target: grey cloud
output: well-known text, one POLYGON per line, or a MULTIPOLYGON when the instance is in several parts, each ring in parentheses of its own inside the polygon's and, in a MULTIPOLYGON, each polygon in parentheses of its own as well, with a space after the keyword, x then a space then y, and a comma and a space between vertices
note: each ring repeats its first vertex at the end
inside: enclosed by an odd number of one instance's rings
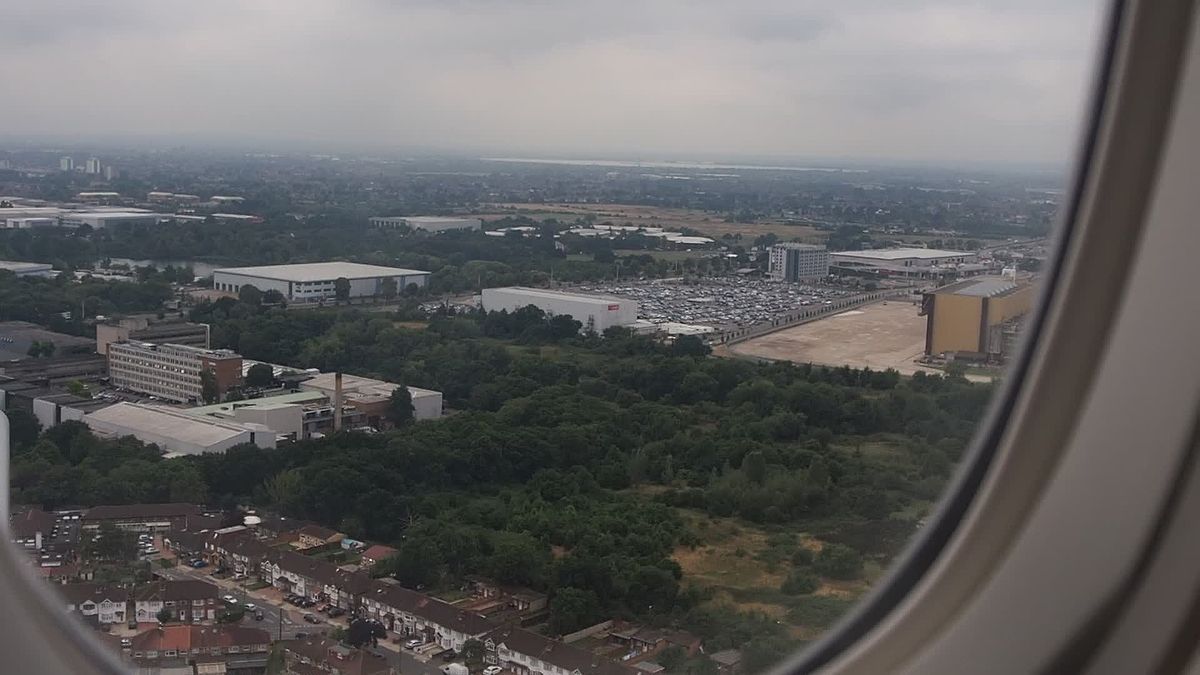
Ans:
POLYGON ((1068 153, 1085 89, 1098 14, 1096 4, 1075 0, 1048 7, 1034 0, 896 1, 675 0, 627 2, 441 0, 389 1, 282 0, 190 2, 131 0, 116 5, 15 0, 0 24, 0 79, 21 104, 0 109, 0 134, 179 136, 275 143, 320 141, 336 148, 434 146, 466 151, 699 157, 743 155, 1054 161, 1068 153))

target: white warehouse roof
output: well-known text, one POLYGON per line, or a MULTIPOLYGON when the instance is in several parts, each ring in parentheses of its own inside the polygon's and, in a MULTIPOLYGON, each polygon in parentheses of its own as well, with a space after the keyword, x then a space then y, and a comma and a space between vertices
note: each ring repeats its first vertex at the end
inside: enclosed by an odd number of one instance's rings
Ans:
POLYGON ((975 256, 976 252, 968 251, 958 251, 908 247, 887 249, 833 252, 832 256, 837 256, 881 260, 897 260, 913 258, 918 259, 935 259, 952 257, 975 256))
POLYGON ((628 303, 633 301, 628 299, 609 295, 572 293, 527 287, 514 286, 485 289, 485 292, 490 291, 513 292, 530 297, 551 300, 568 300, 584 302, 609 303, 628 303))
POLYGON ((347 279, 365 279, 381 277, 420 275, 429 275, 428 271, 344 262, 322 262, 318 263, 291 264, 217 269, 213 273, 224 273, 294 282, 306 282, 328 280, 343 277, 347 279))
POLYGON ((83 420, 95 431, 135 435, 141 434, 151 438, 171 439, 185 444, 206 447, 213 447, 237 438, 251 428, 245 425, 212 419, 198 418, 170 408, 122 402, 85 415, 83 420))

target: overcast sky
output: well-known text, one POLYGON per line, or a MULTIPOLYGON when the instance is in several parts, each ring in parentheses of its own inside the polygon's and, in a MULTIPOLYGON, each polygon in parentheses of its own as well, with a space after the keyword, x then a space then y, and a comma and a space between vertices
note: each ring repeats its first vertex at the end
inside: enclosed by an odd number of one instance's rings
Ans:
POLYGON ((0 80, 6 93, 0 112, 0 133, 8 137, 201 139, 262 146, 295 143, 332 149, 440 149, 526 156, 721 157, 756 156, 1003 162, 1057 162, 1066 158, 1074 144, 1101 16, 1096 2, 1039 0, 815 0, 547 1, 459 0, 251 0, 64 2, 53 0, 6 0, 0 27, 0 80))

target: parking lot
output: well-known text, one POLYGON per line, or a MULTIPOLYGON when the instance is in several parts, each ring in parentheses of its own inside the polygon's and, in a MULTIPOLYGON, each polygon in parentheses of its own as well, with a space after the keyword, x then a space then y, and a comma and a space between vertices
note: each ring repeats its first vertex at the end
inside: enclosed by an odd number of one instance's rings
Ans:
POLYGON ((807 306, 814 306, 852 295, 852 291, 826 286, 808 285, 738 277, 714 277, 690 281, 664 280, 640 282, 585 284, 570 290, 586 293, 598 293, 636 300, 639 306, 639 318, 659 323, 666 321, 710 326, 721 329, 749 326, 767 322, 807 306))

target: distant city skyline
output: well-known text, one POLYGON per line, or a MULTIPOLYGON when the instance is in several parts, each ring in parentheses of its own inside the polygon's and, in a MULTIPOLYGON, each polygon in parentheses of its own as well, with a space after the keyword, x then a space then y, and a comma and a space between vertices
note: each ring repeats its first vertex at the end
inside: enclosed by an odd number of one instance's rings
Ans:
POLYGON ((4 138, 180 142, 252 148, 321 148, 344 152, 404 150, 522 158, 676 159, 800 158, 947 163, 1063 163, 1076 144, 1100 17, 1099 3, 1073 0, 1050 6, 1031 0, 942 3, 933 1, 683 2, 560 4, 414 1, 397 3, 265 2, 162 3, 139 0, 109 6, 78 2, 16 0, 0 26, 0 76, 22 101, 0 113, 4 138))

